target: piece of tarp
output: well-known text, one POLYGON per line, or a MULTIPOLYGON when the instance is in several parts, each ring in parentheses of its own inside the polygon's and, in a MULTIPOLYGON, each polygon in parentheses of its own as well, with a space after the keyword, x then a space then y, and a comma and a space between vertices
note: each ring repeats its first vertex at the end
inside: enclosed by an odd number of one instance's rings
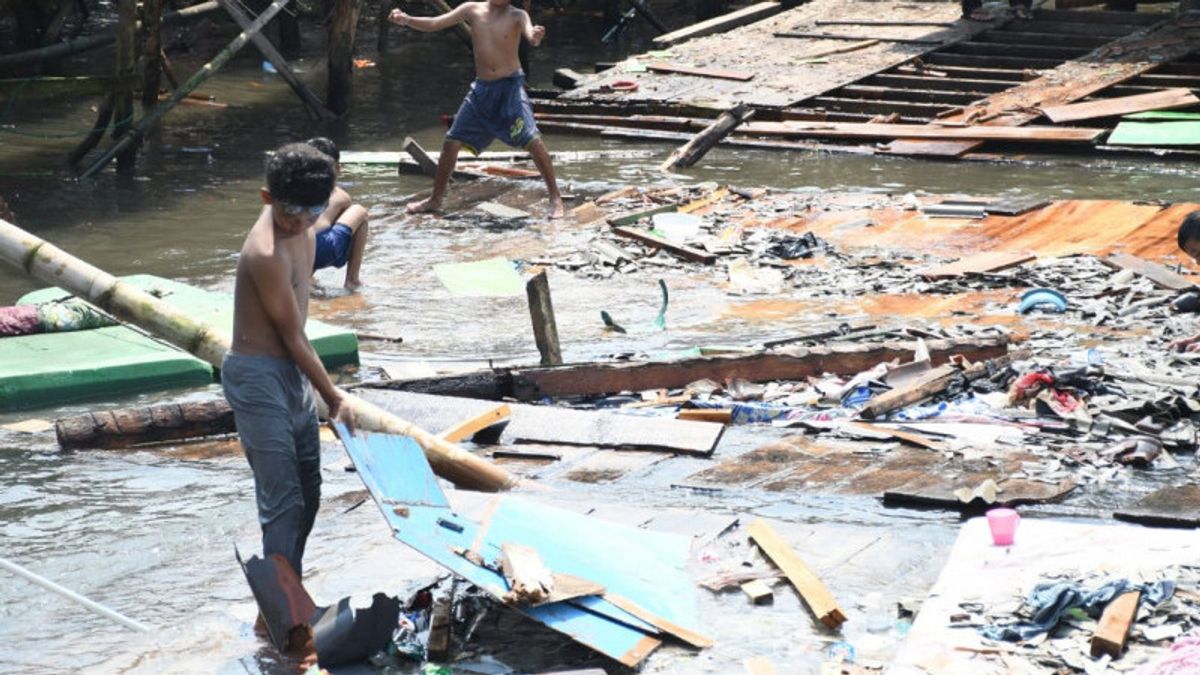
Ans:
POLYGON ((434 272, 444 286, 455 296, 478 297, 498 297, 523 295, 524 285, 512 262, 503 258, 492 258, 486 260, 464 263, 446 263, 433 266, 434 272))
POLYGON ((1107 140, 1108 145, 1139 145, 1162 146, 1200 145, 1200 113, 1195 113, 1172 111, 1156 111, 1124 116, 1107 140))
POLYGON ((691 541, 678 535, 641 530, 564 510, 513 495, 497 495, 484 512, 481 523, 462 517, 451 508, 419 446, 409 437, 380 434, 350 434, 339 425, 338 432, 358 473, 375 500, 397 539, 467 580, 499 600, 510 588, 497 570, 501 544, 512 543, 533 547, 551 572, 574 575, 605 587, 605 596, 589 596, 535 606, 515 605, 516 610, 627 666, 636 666, 661 644, 661 635, 667 632, 693 644, 707 642, 700 634, 694 586, 686 571, 691 541))
POLYGON ((1175 583, 1168 580, 1135 585, 1125 579, 1113 579, 1092 590, 1087 590, 1078 582, 1060 582, 1039 584, 1033 588, 1024 603, 1033 610, 1030 621, 982 627, 979 632, 986 638, 998 641, 1023 641, 1049 631, 1054 628, 1069 610, 1077 607, 1081 608, 1094 618, 1099 618, 1103 610, 1111 600, 1127 592, 1137 590, 1141 592, 1140 601, 1155 605, 1173 596, 1175 583))

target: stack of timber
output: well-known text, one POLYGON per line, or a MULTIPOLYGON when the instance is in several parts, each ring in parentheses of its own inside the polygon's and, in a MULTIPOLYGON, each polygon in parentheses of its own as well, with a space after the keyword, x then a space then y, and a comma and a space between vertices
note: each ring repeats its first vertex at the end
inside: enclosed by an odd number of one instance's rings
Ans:
POLYGON ((1070 152, 1101 150, 1144 152, 1145 148, 1105 146, 1105 138, 1124 114, 1150 111, 1194 109, 1200 102, 1189 90, 1200 88, 1200 37, 1169 13, 1038 10, 1028 20, 1004 16, 990 22, 960 20, 954 3, 912 5, 818 0, 724 33, 691 39, 664 54, 634 56, 559 97, 535 101, 540 127, 547 131, 664 142, 686 142, 722 112, 740 103, 756 109, 754 122, 737 128, 720 142, 727 146, 790 150, 819 150, 992 160, 996 156, 978 151, 984 143, 1018 149, 1030 144, 1070 152), (636 80, 637 91, 614 90, 616 80, 636 80))

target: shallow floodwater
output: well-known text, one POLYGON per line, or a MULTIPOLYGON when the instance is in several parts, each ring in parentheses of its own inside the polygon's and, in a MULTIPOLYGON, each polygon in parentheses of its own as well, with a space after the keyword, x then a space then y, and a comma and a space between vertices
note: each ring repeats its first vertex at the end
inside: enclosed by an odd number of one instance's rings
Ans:
MULTIPOLYGON (((246 556, 259 550, 250 473, 235 444, 207 444, 152 451, 59 453, 51 435, 0 433, 0 555, 158 629, 151 636, 136 635, 21 580, 0 576, 0 664, 15 672, 287 672, 249 630, 256 610, 232 553, 236 543, 246 556)), ((59 176, 55 165, 93 120, 96 101, 9 100, 0 134, 0 191, 19 224, 113 274, 151 273, 221 290, 230 290, 236 251, 258 211, 262 152, 284 142, 321 134, 334 137, 344 150, 395 150, 409 134, 432 151, 441 143, 440 115, 453 112, 471 76, 470 58, 454 38, 395 31, 390 52, 376 57, 368 30, 359 51, 378 65, 356 71, 355 108, 346 120, 324 127, 311 123, 278 76, 265 75, 248 51, 200 89, 230 108, 179 107, 147 142, 135 175, 78 182, 59 176)), ((581 233, 546 223, 508 231, 482 230, 470 220, 407 220, 394 204, 402 196, 426 188, 429 181, 376 169, 346 167, 344 183, 375 214, 362 294, 313 300, 312 314, 371 332, 405 337, 403 346, 374 347, 365 362, 399 368, 423 360, 481 362, 489 359, 528 361, 535 356, 523 299, 455 299, 444 292, 429 270, 434 263, 549 254, 581 233)), ((840 588, 853 615, 868 590, 895 599, 924 596, 957 530, 954 516, 883 509, 872 499, 731 492, 712 496, 670 489, 670 484, 706 464, 694 459, 605 486, 546 480, 560 488, 547 499, 622 503, 647 509, 672 507, 778 518, 828 584, 840 588)), ((1026 159, 1022 164, 951 163, 717 149, 688 178, 777 188, 945 192, 1087 198, 1186 200, 1194 195, 1194 173, 1184 164, 1105 159, 1026 159)), ((648 324, 658 307, 658 287, 629 279, 588 280, 551 271, 564 352, 569 360, 630 351, 651 352, 770 336, 839 320, 835 315, 794 314, 767 321, 733 320, 719 288, 667 269, 672 296, 668 331, 614 337, 601 331, 598 310, 607 309, 626 325, 648 324)), ((309 589, 320 603, 382 591, 405 595, 440 572, 394 540, 371 504, 350 511, 362 486, 337 446, 325 444, 325 500, 306 558, 309 589)), ((715 596, 700 590, 702 613, 719 645, 699 656, 671 647, 650 659, 648 672, 733 672, 746 657, 762 652, 800 672, 817 665, 831 638, 817 633, 796 598, 782 594, 774 607, 747 612, 741 594, 715 596)), ((547 87, 554 67, 582 70, 644 42, 644 34, 611 49, 595 44, 596 19, 551 15, 546 46, 534 52, 533 85, 547 87)), ((482 630, 475 646, 498 654, 515 667, 538 669, 596 661, 548 631, 520 623, 516 633, 482 630)), ((569 193, 672 180, 656 172, 653 158, 561 164, 558 175, 569 193)), ((900 636, 868 634, 852 619, 844 636, 862 655, 886 658, 900 636)), ((665 154, 671 147, 550 135, 551 150, 643 148, 665 154)), ((758 445, 778 432, 745 428, 732 431, 718 454, 723 457, 758 445)), ((3 421, 176 397, 177 391, 3 417, 3 421)), ((40 285, 13 271, 0 271, 0 304, 40 285)), ((320 47, 308 36, 307 57, 297 62, 309 81, 321 81, 320 47)), ((179 72, 190 72, 198 56, 175 58, 179 72)), ((340 285, 340 273, 322 272, 322 284, 340 285)))

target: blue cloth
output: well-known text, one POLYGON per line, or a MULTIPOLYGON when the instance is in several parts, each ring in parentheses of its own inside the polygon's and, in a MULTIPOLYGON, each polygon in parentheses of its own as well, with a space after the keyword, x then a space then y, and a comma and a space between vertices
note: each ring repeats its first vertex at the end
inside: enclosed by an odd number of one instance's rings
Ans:
POLYGON ((1031 621, 985 626, 979 632, 986 638, 997 641, 1024 641, 1053 629, 1070 609, 1080 607, 1094 618, 1099 618, 1107 604, 1121 594, 1134 590, 1142 591, 1139 601, 1155 606, 1174 595, 1175 583, 1169 580, 1135 585, 1124 579, 1115 579, 1107 582, 1094 590, 1085 590, 1080 583, 1070 582, 1044 583, 1034 587, 1025 603, 1032 611, 1031 621))
POLYGON ((337 223, 331 227, 316 234, 316 251, 314 259, 314 271, 328 267, 342 267, 347 263, 352 246, 352 241, 354 232, 348 225, 337 223))
POLYGON ((539 136, 530 102, 524 88, 525 75, 521 70, 511 76, 495 80, 475 80, 455 116, 454 121, 447 135, 447 139, 458 141, 473 154, 479 154, 496 138, 511 146, 523 149, 539 136))

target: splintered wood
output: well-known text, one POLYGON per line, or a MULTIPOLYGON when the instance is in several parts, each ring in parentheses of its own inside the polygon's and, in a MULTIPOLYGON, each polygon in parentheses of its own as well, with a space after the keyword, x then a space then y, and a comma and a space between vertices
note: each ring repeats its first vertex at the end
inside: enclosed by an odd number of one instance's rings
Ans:
POLYGON ((503 596, 504 601, 511 604, 525 603, 530 604, 538 604, 548 599, 554 590, 555 582, 553 574, 545 567, 537 551, 527 546, 509 543, 504 543, 501 547, 501 564, 503 573, 510 586, 510 591, 503 596))
POLYGON ((781 569, 817 619, 830 629, 837 630, 846 619, 844 612, 839 608, 837 602, 824 584, 796 554, 779 537, 766 521, 759 519, 749 525, 748 532, 751 539, 771 562, 781 569))

